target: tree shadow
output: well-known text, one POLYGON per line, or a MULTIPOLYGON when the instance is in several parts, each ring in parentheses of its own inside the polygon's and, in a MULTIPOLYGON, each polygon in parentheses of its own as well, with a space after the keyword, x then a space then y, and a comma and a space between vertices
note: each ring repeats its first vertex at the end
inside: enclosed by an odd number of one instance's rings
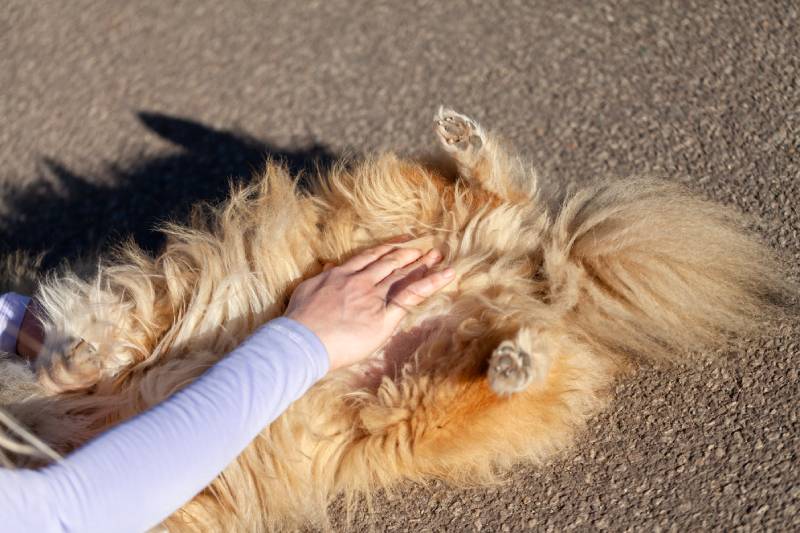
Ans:
POLYGON ((230 183, 245 182, 270 159, 281 161, 295 174, 312 174, 333 164, 334 156, 325 146, 317 144, 298 149, 281 149, 241 132, 216 129, 192 120, 153 112, 138 112, 137 116, 145 128, 179 148, 165 155, 153 156, 112 164, 99 176, 79 175, 53 159, 43 158, 41 162, 42 180, 6 192, 5 200, 11 208, 10 215, 0 222, 0 256, 21 250, 33 256, 42 255, 41 268, 49 269, 63 262, 92 257, 105 247, 130 236, 143 248, 152 252, 162 245, 163 237, 156 229, 160 221, 181 219, 187 215, 192 205, 200 201, 218 202, 226 197, 230 183))

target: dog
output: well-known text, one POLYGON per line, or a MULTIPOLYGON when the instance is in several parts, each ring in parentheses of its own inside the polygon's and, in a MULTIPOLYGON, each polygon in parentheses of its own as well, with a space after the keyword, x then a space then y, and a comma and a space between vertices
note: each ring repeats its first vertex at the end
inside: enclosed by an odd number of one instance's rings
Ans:
POLYGON ((697 198, 677 184, 649 179, 598 182, 581 188, 566 188, 541 180, 529 166, 475 120, 441 107, 433 120, 439 155, 417 161, 387 153, 334 167, 312 178, 306 190, 279 164, 271 162, 251 185, 235 187, 224 204, 197 206, 186 224, 166 224, 167 245, 156 257, 129 243, 122 245, 87 279, 68 273, 43 281, 36 294, 45 314, 46 341, 35 376, 5 378, 5 406, 58 452, 66 453, 111 426, 158 403, 200 375, 266 321, 281 315, 296 284, 361 250, 401 234, 409 239, 399 246, 442 249, 445 263, 456 270, 456 281, 411 311, 393 337, 366 362, 330 373, 270 425, 206 489, 162 524, 170 531, 255 531, 310 526, 330 527, 326 510, 334 498, 343 496, 349 509, 378 489, 406 480, 442 479, 458 484, 489 482, 519 462, 539 463, 566 447, 591 415, 604 407, 612 381, 643 363, 678 361, 720 346, 733 334, 755 331, 791 289, 774 254, 746 232, 738 214, 697 198))

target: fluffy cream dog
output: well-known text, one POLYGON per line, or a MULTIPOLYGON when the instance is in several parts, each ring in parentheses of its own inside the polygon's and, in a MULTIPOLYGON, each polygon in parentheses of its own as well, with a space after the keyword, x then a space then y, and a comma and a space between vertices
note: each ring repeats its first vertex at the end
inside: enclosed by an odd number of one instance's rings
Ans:
POLYGON ((42 284, 38 295, 48 315, 46 348, 34 384, 17 375, 5 388, 26 396, 7 407, 57 450, 65 452, 120 421, 155 404, 189 383, 265 321, 281 314, 294 286, 329 262, 340 262, 356 251, 402 233, 412 236, 409 246, 441 248, 458 280, 411 312, 400 330, 369 362, 328 375, 274 422, 203 492, 164 523, 170 531, 254 531, 326 523, 326 507, 340 493, 350 501, 403 479, 441 478, 457 483, 486 481, 516 461, 538 462, 565 446, 590 415, 600 408, 613 377, 645 360, 678 360, 692 351, 719 345, 729 333, 748 331, 758 324, 773 295, 789 289, 769 251, 744 233, 733 213, 695 198, 675 184, 653 181, 604 182, 578 190, 556 193, 469 117, 441 109, 433 125, 445 157, 423 163, 384 154, 317 178, 310 193, 301 192, 283 167, 271 163, 253 185, 233 191, 225 205, 197 207, 187 226, 169 225, 167 247, 155 258, 128 243, 88 281, 69 274, 42 284))

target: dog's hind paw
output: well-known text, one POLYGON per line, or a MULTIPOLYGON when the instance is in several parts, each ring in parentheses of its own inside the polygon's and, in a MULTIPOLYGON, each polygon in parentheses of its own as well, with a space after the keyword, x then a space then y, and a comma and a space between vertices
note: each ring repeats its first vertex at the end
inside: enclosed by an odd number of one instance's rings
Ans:
POLYGON ((478 153, 485 143, 484 135, 480 127, 471 118, 440 106, 434 120, 434 129, 441 144, 444 149, 459 159, 465 159, 461 163, 466 163, 478 153))
POLYGON ((537 376, 535 364, 530 354, 523 350, 514 342, 506 340, 501 343, 494 351, 489 362, 488 377, 490 387, 497 394, 501 396, 507 396, 524 390, 537 376))

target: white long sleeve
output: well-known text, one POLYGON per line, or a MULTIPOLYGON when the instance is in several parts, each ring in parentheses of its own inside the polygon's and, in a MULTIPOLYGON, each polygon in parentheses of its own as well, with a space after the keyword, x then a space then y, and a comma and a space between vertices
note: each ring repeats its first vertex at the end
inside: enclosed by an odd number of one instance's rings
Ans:
POLYGON ((109 430, 59 462, 40 470, 0 470, 0 530, 12 532, 140 532, 157 525, 211 482, 247 445, 255 436, 327 372, 329 363, 325 348, 316 336, 301 324, 286 318, 278 318, 263 326, 242 344, 193 383, 155 407, 109 430))
POLYGON ((30 297, 14 293, 5 293, 0 296, 0 351, 10 353, 14 353, 16 349, 17 337, 28 305, 30 301, 30 297))

